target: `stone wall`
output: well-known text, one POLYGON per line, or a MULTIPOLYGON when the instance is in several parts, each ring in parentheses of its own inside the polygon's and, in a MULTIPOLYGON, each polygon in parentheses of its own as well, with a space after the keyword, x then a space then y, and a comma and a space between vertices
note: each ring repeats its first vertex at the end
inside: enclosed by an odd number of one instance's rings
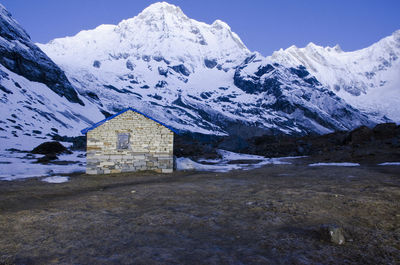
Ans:
POLYGON ((164 126, 134 111, 128 110, 122 114, 108 121, 87 133, 87 165, 86 174, 104 174, 126 172, 149 170, 165 173, 171 173, 173 170, 173 132, 164 126), (117 149, 118 135, 121 133, 130 133, 129 144, 127 149, 117 149))

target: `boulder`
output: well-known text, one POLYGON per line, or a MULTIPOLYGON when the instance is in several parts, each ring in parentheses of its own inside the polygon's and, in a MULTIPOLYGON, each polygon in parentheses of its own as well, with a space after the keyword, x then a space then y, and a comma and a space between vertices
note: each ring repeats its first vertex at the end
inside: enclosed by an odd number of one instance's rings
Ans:
POLYGON ((42 157, 38 159, 37 159, 36 163, 40 163, 45 164, 58 159, 57 155, 55 154, 47 154, 42 157))
POLYGON ((34 148, 31 152, 31 153, 36 154, 42 154, 46 155, 53 154, 71 154, 72 152, 70 151, 60 143, 56 141, 52 141, 54 142, 45 142, 34 148))
POLYGON ((324 225, 326 224, 320 226, 319 233, 322 240, 333 243, 333 244, 342 245, 345 243, 345 238, 343 234, 343 229, 340 227, 336 225, 324 225))

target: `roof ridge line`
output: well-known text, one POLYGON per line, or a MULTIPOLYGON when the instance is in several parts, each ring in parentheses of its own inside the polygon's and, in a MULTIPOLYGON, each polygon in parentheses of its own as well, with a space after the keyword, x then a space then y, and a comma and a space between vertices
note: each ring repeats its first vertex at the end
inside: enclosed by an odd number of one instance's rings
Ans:
POLYGON ((93 125, 82 130, 81 131, 82 134, 86 134, 90 131, 100 126, 105 123, 105 122, 114 118, 130 110, 139 114, 161 125, 165 127, 173 132, 177 134, 179 134, 179 131, 147 115, 131 107, 127 107, 129 108, 124 109, 117 113, 113 115, 98 122, 93 124, 93 125))

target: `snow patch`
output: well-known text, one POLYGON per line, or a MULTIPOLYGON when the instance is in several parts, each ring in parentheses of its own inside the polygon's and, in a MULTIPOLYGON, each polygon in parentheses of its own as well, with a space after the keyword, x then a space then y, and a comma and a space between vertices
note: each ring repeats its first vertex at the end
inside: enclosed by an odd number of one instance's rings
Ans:
POLYGON ((61 176, 50 176, 52 177, 47 177, 43 179, 42 180, 42 181, 50 183, 64 183, 69 181, 69 177, 61 176))
POLYGON ((349 167, 360 166, 360 164, 356 163, 343 162, 341 163, 316 163, 310 164, 308 165, 312 167, 317 166, 340 166, 349 167))
POLYGON ((4 151, 0 151, 0 180, 10 181, 15 180, 35 177, 50 176, 56 174, 67 174, 80 172, 84 172, 86 168, 85 163, 85 158, 82 154, 84 152, 76 152, 70 155, 61 155, 57 161, 65 161, 65 164, 44 164, 34 163, 41 155, 34 155, 27 157, 25 153, 20 153, 4 151))
POLYGON ((400 166, 400 162, 385 162, 377 165, 382 166, 391 166, 395 165, 396 166, 400 166))
POLYGON ((179 170, 191 170, 202 171, 223 172, 227 172, 235 169, 239 169, 240 167, 236 165, 218 164, 213 165, 209 165, 198 163, 188 158, 182 158, 184 157, 180 158, 176 158, 176 169, 179 170))
POLYGON ((184 158, 184 157, 176 159, 176 170, 193 170, 200 171, 223 172, 228 172, 232 170, 248 170, 257 168, 261 167, 265 165, 285 165, 292 164, 285 160, 290 159, 299 158, 301 157, 291 157, 271 158, 267 158, 262 156, 247 154, 236 153, 224 150, 218 150, 218 153, 223 157, 220 159, 199 159, 198 162, 194 161, 189 158, 184 158), (248 163, 244 162, 248 161, 248 163))

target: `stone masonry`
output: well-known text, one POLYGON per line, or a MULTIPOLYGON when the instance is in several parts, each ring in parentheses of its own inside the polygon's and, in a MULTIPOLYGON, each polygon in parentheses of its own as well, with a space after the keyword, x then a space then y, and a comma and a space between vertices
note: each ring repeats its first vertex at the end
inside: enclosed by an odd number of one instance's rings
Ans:
POLYGON ((87 174, 104 174, 126 172, 149 170, 165 173, 171 173, 173 170, 173 141, 174 133, 166 127, 138 113, 128 109, 127 111, 105 122, 99 126, 87 132, 87 174), (118 144, 119 137, 127 141, 122 144, 118 144))

